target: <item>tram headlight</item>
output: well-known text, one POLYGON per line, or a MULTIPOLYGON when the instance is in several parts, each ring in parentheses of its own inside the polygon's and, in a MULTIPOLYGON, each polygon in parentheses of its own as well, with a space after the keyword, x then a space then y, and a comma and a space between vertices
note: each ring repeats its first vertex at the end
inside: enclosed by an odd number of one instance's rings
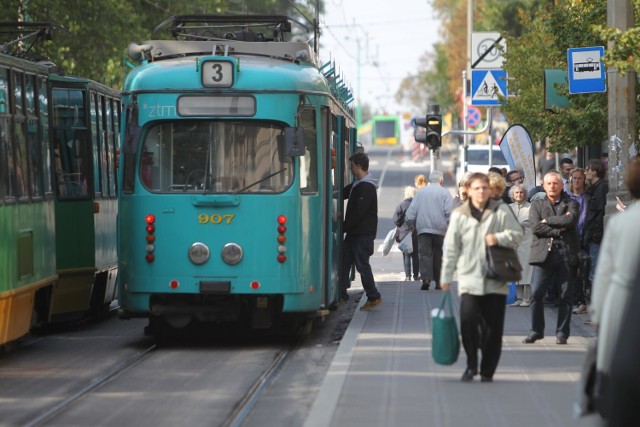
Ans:
POLYGON ((195 265, 200 265, 208 261, 210 257, 210 249, 204 243, 196 242, 190 246, 188 254, 189 258, 195 265))
POLYGON ((224 262, 230 265, 234 265, 239 263, 243 258, 243 250, 239 244, 233 243, 227 243, 223 248, 221 254, 222 258, 224 262))

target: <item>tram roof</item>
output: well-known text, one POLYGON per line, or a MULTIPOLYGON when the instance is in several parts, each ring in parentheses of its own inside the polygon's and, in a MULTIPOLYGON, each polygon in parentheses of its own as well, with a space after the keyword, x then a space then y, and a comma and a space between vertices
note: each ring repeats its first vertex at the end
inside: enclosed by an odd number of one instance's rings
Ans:
POLYGON ((302 61, 309 62, 317 67, 318 61, 310 46, 304 42, 248 42, 228 40, 212 41, 155 40, 150 40, 143 43, 149 48, 150 60, 154 62, 162 60, 188 56, 213 55, 228 52, 229 56, 251 55, 275 58, 292 61, 302 61))
MULTIPOLYGON (((239 68, 233 88, 222 89, 225 91, 291 91, 329 93, 330 89, 326 80, 318 68, 310 64, 296 64, 291 61, 282 59, 278 57, 258 57, 249 55, 239 57, 239 68)), ((132 70, 125 82, 124 92, 153 91, 183 91, 202 90, 201 80, 194 75, 197 70, 196 56, 189 57, 178 57, 170 60, 156 61, 132 70)), ((237 57, 230 53, 229 57, 237 57)))

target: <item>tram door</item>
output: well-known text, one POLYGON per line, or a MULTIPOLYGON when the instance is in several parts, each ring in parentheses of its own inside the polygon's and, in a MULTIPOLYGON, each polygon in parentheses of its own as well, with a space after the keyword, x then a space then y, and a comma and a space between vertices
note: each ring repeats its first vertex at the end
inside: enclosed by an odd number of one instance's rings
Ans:
POLYGON ((341 271, 341 265, 343 234, 342 226, 343 220, 344 202, 342 198, 342 190, 345 185, 344 169, 346 152, 344 147, 348 147, 348 140, 349 138, 344 117, 340 116, 333 116, 331 123, 331 136, 330 155, 328 164, 332 189, 330 196, 330 211, 327 240, 330 242, 329 253, 327 258, 330 262, 330 270, 331 274, 326 288, 326 297, 328 301, 332 301, 332 296, 338 295, 338 289, 341 271))

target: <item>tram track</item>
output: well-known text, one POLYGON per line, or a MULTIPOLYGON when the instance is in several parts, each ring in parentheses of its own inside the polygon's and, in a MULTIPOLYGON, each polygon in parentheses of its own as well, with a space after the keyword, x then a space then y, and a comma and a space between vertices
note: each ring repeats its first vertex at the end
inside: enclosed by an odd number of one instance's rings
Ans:
MULTIPOLYGON (((81 400, 92 397, 101 392, 104 386, 116 380, 132 368, 143 362, 163 347, 154 344, 138 352, 117 363, 103 373, 89 379, 85 385, 80 384, 79 389, 57 403, 49 407, 41 409, 38 413, 34 414, 20 424, 27 427, 35 427, 47 425, 55 425, 65 418, 67 413, 77 406, 81 400)), ((244 394, 229 401, 228 407, 233 407, 228 414, 218 425, 225 427, 239 427, 245 424, 258 402, 266 393, 278 375, 283 369, 291 357, 300 346, 300 342, 289 343, 274 349, 271 362, 256 376, 254 381, 246 386, 244 394)))
POLYGON ((103 386, 118 377, 129 369, 148 357, 158 348, 155 344, 142 351, 133 355, 114 366, 108 371, 96 378, 92 379, 90 383, 73 394, 55 405, 41 412, 41 413, 24 424, 25 427, 35 427, 45 425, 46 422, 54 418, 72 406, 81 399, 97 389, 103 386))
POLYGON ((298 346, 297 344, 292 344, 280 350, 276 355, 273 361, 254 383, 243 397, 238 401, 233 410, 220 426, 224 427, 240 427, 248 417, 255 405, 268 388, 274 379, 284 366, 291 355, 298 346))

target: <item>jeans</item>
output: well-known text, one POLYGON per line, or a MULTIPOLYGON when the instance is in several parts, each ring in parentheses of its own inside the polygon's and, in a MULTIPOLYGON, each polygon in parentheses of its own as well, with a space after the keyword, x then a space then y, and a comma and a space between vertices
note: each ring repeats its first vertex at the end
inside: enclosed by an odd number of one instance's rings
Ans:
POLYGON ((410 254, 403 254, 403 260, 405 276, 409 278, 413 270, 413 278, 417 280, 420 274, 419 269, 418 239, 417 234, 414 229, 412 233, 412 238, 413 252, 410 254))
POLYGON ((540 265, 533 265, 531 289, 532 294, 531 303, 531 331, 544 336, 545 325, 544 312, 544 303, 543 298, 548 287, 553 281, 557 284, 559 292, 558 313, 556 331, 556 336, 570 337, 570 323, 572 311, 572 285, 575 279, 575 267, 567 265, 564 254, 565 249, 554 246, 544 262, 540 265))
POLYGON ((444 236, 442 235, 427 233, 418 234, 419 260, 421 279, 430 283, 433 279, 436 283, 436 287, 439 287, 443 252, 444 236))
POLYGON ((342 276, 340 282, 340 287, 341 299, 346 300, 348 299, 347 289, 349 288, 350 281, 349 274, 352 266, 354 263, 357 270, 360 275, 362 284, 368 299, 373 300, 379 299, 381 296, 376 286, 369 260, 374 251, 374 242, 375 236, 351 235, 347 234, 344 240, 343 256, 342 261, 342 276))
POLYGON ((591 264, 589 274, 589 279, 590 283, 593 283, 594 276, 598 257, 600 248, 600 244, 593 243, 589 243, 589 247, 588 247, 591 260, 591 264))

